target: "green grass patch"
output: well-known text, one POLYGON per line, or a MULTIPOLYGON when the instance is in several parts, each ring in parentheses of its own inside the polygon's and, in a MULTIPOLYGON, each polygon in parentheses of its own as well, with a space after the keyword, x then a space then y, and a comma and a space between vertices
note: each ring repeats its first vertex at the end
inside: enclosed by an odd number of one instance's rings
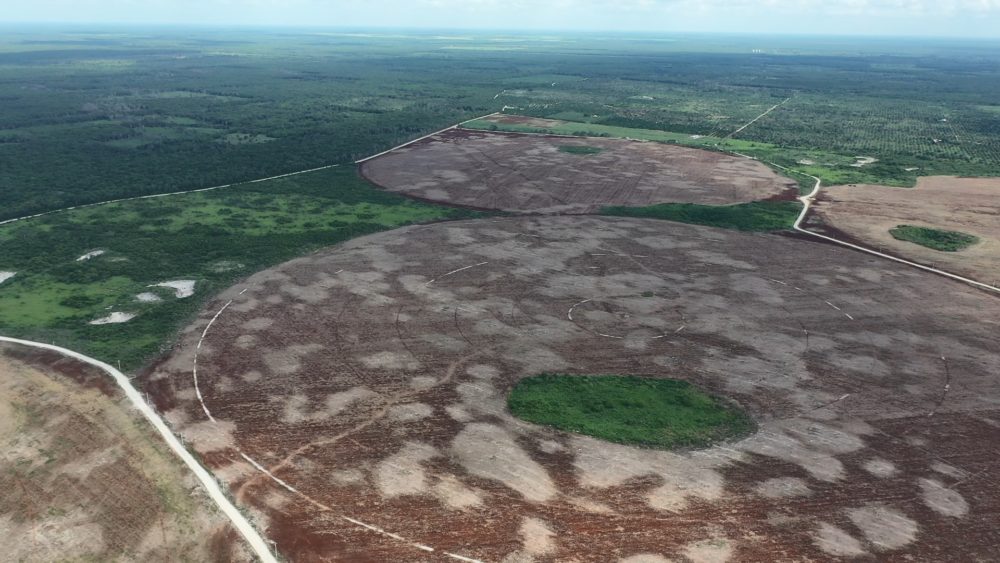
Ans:
POLYGON ((931 249, 948 252, 960 251, 978 242, 979 238, 975 236, 960 232, 907 225, 900 225, 888 231, 896 239, 914 243, 931 249))
POLYGON ((592 155, 601 153, 604 149, 598 147, 571 145, 562 145, 557 148, 561 152, 578 155, 592 155))
POLYGON ((0 227, 0 270, 17 272, 16 276, 0 284, 0 334, 59 344, 116 364, 120 360, 124 369, 134 369, 159 352, 210 297, 246 275, 302 254, 356 237, 409 224, 481 216, 475 212, 419 203, 375 188, 357 175, 353 167, 342 167, 215 191, 116 203, 58 213, 0 227), (183 279, 196 280, 194 296, 178 299, 172 290, 147 287, 158 282, 183 279), (90 325, 89 321, 106 316, 111 311, 136 313, 136 318, 122 324, 90 325), (158 295, 161 301, 140 303, 135 295, 148 292, 158 295), (99 249, 106 253, 84 261, 76 261, 82 254, 99 249))
POLYGON ((790 229, 802 208, 801 203, 794 201, 760 201, 726 206, 669 203, 638 207, 616 206, 602 208, 601 214, 607 215, 659 219, 745 231, 754 231, 763 232, 790 229))
POLYGON ((554 374, 544 374, 521 380, 510 393, 508 403, 511 413, 524 420, 617 443, 659 448, 705 447, 717 442, 748 435, 755 429, 754 422, 746 413, 721 399, 710 395, 684 381, 612 375, 586 376, 554 374))

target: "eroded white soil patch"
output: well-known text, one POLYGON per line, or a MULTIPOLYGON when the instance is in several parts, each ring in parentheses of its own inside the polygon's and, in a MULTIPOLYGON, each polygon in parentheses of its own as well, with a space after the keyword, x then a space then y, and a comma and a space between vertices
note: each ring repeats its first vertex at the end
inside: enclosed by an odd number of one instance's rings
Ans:
POLYGON ((196 280, 172 280, 149 285, 148 287, 165 287, 175 290, 175 298, 184 298, 189 297, 194 294, 194 291, 196 280))
POLYGON ((136 317, 136 313, 122 312, 113 312, 108 315, 91 321, 87 324, 96 325, 117 324, 126 322, 136 317))
POLYGON ((106 250, 97 249, 99 250, 95 250, 89 251, 82 255, 76 259, 77 262, 86 261, 99 256, 105 254, 106 250))

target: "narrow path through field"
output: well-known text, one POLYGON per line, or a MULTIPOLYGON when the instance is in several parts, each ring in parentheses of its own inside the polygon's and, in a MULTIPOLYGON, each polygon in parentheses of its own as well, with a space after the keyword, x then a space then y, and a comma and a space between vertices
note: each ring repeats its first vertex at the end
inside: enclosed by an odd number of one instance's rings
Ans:
POLYGON ((0 341, 53 351, 97 367, 112 377, 135 408, 153 425, 170 447, 192 471, 206 490, 210 497, 245 539, 258 558, 265 563, 277 563, 277 559, 272 555, 265 540, 241 512, 227 497, 213 476, 200 464, 171 431, 163 420, 143 398, 123 373, 108 364, 71 350, 48 344, 0 336, 0 341))
POLYGON ((764 117, 793 98, 789 97, 768 109, 745 124, 723 138, 723 140, 731 138, 742 131, 760 119, 764 117))

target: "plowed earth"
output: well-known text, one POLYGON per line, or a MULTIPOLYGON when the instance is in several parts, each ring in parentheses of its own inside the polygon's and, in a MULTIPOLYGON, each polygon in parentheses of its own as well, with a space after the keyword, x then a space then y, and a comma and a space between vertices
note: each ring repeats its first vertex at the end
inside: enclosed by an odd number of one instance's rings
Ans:
POLYGON ((606 138, 572 138, 453 129, 363 163, 360 172, 369 180, 388 190, 424 200, 476 208, 538 213, 590 213, 610 205, 642 206, 658 203, 691 203, 721 205, 773 198, 787 199, 797 193, 797 185, 756 161, 713 152, 659 143, 606 138), (602 149, 598 154, 582 155, 559 151, 560 146, 587 146, 602 149))
POLYGON ((157 406, 244 504, 260 515, 280 551, 294 561, 446 561, 461 557, 487 561, 797 561, 859 556, 881 561, 987 561, 1000 554, 1000 357, 997 352, 1000 300, 959 283, 849 250, 790 237, 748 234, 649 220, 584 217, 519 217, 411 227, 364 237, 254 275, 217 298, 184 333, 176 349, 143 377, 157 406), (522 377, 546 371, 565 373, 623 373, 683 379, 741 403, 759 421, 759 432, 741 441, 692 452, 647 451, 541 428, 516 420, 505 410, 505 394, 522 377), (204 409, 195 392, 192 370, 195 359, 204 409))
POLYGON ((129 405, 107 375, 93 367, 55 354, 12 345, 0 345, 0 485, 0 528, 4 561, 132 561, 155 562, 192 561, 252 561, 239 537, 201 491, 200 487, 129 405))
POLYGON ((1000 178, 962 178, 937 176, 920 178, 915 188, 898 188, 870 185, 836 186, 824 189, 815 208, 818 220, 862 244, 991 284, 1000 283, 1000 178), (978 237, 979 242, 959 252, 942 252, 893 238, 888 230, 902 224, 963 232, 978 237))

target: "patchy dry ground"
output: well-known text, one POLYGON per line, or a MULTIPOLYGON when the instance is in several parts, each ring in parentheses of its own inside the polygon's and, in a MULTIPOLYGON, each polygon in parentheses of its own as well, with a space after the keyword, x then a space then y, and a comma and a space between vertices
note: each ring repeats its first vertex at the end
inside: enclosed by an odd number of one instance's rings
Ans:
POLYGON ((363 163, 360 170, 364 176, 385 189, 421 199, 476 208, 539 213, 589 213, 610 205, 640 206, 670 202, 720 205, 774 198, 795 198, 798 186, 757 161, 713 152, 652 142, 596 138, 572 138, 453 129, 363 163), (586 146, 601 149, 599 154, 573 154, 559 149, 568 146, 586 146))
POLYGON ((4 561, 252 561, 238 536, 203 493, 196 482, 122 398, 110 377, 96 369, 52 353, 0 344, 0 439, 3 445, 0 466, 0 535, 4 542, 4 561))
POLYGON ((406 228, 361 238, 257 274, 218 297, 184 333, 178 347, 142 378, 158 407, 243 502, 270 524, 266 532, 293 561, 443 561, 463 557, 487 561, 780 561, 862 556, 883 561, 992 561, 1000 549, 996 528, 1000 500, 1000 357, 997 352, 1000 300, 959 283, 845 249, 790 237, 748 234, 649 220, 585 217, 517 217, 406 228), (523 423, 505 411, 505 394, 520 378, 543 371, 567 373, 627 373, 684 379, 742 403, 760 422, 760 432, 741 441, 692 452, 662 452, 615 445, 523 423), (197 397, 192 370, 195 359, 204 408, 197 397))
POLYGON ((814 208, 824 224, 870 247, 882 249, 898 256, 967 276, 982 282, 992 284, 1000 280, 1000 178, 961 178, 939 176, 920 178, 915 188, 898 188, 870 185, 837 186, 824 189, 819 202, 814 208), (893 238, 888 230, 903 224, 964 232, 979 237, 981 242, 959 252, 942 252, 893 238))

